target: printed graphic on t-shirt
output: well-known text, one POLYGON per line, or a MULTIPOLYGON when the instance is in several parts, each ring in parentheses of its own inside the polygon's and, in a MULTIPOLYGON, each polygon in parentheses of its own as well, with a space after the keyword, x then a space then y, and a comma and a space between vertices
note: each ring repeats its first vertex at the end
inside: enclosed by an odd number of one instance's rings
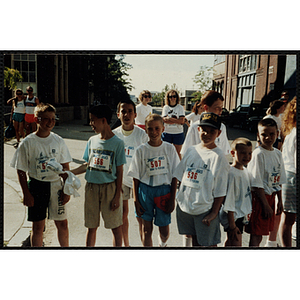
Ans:
POLYGON ((125 154, 126 158, 132 159, 132 158, 134 154, 135 148, 132 146, 125 146, 125 154))
POLYGON ((108 172, 112 173, 112 165, 114 154, 114 152, 113 151, 105 150, 93 149, 92 152, 92 157, 90 163, 90 167, 96 170, 108 172))
POLYGON ((37 176, 42 180, 43 180, 48 176, 50 176, 54 175, 50 172, 49 174, 49 170, 46 168, 47 164, 46 162, 51 161, 56 161, 55 157, 50 158, 49 156, 45 155, 41 152, 39 157, 37 158, 36 159, 36 164, 37 176))
POLYGON ((186 186, 196 189, 200 189, 203 184, 204 176, 205 175, 204 172, 208 170, 207 167, 209 167, 205 164, 204 163, 203 167, 193 167, 193 163, 191 166, 187 167, 186 171, 184 173, 182 183, 185 187, 186 186))
POLYGON ((159 156, 148 159, 147 158, 146 164, 147 172, 148 176, 159 175, 165 174, 168 173, 167 160, 164 154, 163 156, 159 156))

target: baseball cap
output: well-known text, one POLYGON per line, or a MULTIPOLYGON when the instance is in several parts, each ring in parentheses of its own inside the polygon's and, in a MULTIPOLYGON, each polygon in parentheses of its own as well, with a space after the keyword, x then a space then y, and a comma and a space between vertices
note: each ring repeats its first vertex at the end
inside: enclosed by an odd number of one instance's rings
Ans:
POLYGON ((217 129, 220 130, 221 125, 221 121, 220 117, 216 114, 212 113, 202 113, 200 118, 199 125, 200 126, 209 126, 217 129))

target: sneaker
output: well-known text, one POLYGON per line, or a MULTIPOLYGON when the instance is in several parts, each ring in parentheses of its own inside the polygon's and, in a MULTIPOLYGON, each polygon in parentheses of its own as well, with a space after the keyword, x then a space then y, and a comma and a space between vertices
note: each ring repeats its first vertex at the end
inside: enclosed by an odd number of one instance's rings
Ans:
POLYGON ((167 243, 163 243, 161 240, 160 235, 158 235, 159 245, 159 247, 167 247, 167 243))

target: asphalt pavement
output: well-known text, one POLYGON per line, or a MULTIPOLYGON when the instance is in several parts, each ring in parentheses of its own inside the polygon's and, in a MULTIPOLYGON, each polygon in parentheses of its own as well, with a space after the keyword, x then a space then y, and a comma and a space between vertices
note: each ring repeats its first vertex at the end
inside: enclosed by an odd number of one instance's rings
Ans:
MULTIPOLYGON (((28 239, 31 229, 31 222, 27 222, 27 209, 22 203, 22 192, 18 180, 16 170, 10 167, 9 164, 15 151, 13 144, 17 141, 11 140, 4 143, 4 224, 3 228, 4 240, 4 247, 28 247, 28 239)), ((76 120, 66 123, 62 123, 54 128, 53 131, 63 137, 69 149, 73 159, 70 168, 72 169, 78 166, 83 162, 82 157, 88 138, 94 134, 90 126, 83 120, 76 120)), ((69 241, 70 247, 85 247, 86 230, 83 219, 84 189, 85 182, 84 173, 78 176, 81 182, 81 188, 79 189, 80 197, 71 197, 70 201, 67 205, 68 213, 69 235, 69 241)), ((129 238, 131 247, 142 247, 138 231, 138 225, 134 213, 133 199, 129 199, 129 238)), ((59 247, 54 222, 47 220, 44 235, 44 247, 59 247)), ((112 247, 112 235, 111 230, 105 229, 102 220, 97 233, 96 247, 112 247)), ((168 241, 168 247, 182 247, 183 243, 183 237, 178 234, 176 222, 175 211, 172 214, 172 219, 170 227, 170 237, 168 241)), ((238 136, 244 136, 250 138, 255 146, 255 135, 245 130, 242 131, 236 128, 228 128, 228 137, 230 142, 238 136)), ((153 240, 154 247, 158 247, 158 229, 154 225, 153 240)), ((249 239, 249 235, 243 232, 243 247, 248 247, 249 239)), ((221 228, 222 235, 221 242, 217 247, 222 247, 226 238, 223 228, 221 228)), ((264 246, 265 236, 260 246, 264 246)), ((293 239, 293 248, 297 245, 293 239)), ((230 157, 227 158, 230 162, 230 157)))

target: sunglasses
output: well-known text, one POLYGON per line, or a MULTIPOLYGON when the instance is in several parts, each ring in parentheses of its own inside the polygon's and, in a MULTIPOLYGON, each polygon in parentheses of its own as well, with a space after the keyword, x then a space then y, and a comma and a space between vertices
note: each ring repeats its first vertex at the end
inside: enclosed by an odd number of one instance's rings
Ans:
POLYGON ((151 96, 149 95, 145 95, 142 97, 147 98, 151 98, 151 96))
POLYGON ((22 93, 16 93, 16 95, 22 95, 22 93))
POLYGON ((173 98, 177 99, 177 96, 176 95, 172 95, 167 97, 170 99, 173 98))
POLYGON ((31 89, 26 90, 29 92, 29 91, 32 92, 34 90, 31 89))

